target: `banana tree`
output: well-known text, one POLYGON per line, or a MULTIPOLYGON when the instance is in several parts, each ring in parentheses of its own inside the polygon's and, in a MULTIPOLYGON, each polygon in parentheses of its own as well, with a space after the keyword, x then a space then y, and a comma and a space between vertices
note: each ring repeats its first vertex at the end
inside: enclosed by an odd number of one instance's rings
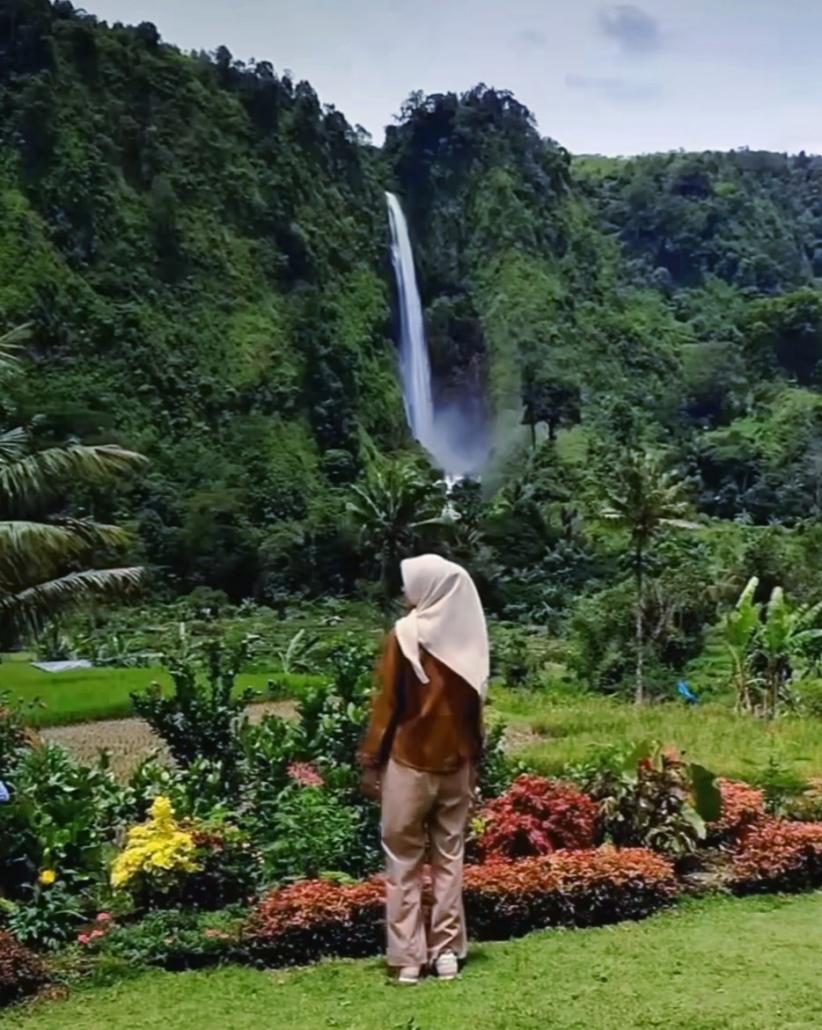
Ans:
POLYGON ((753 665, 756 640, 761 624, 762 605, 754 600, 759 584, 759 579, 752 576, 744 589, 734 609, 726 615, 722 625, 722 634, 732 662, 732 681, 736 693, 738 710, 752 712, 755 708, 755 698, 757 681, 753 665))
POLYGON ((765 661, 765 694, 764 703, 766 713, 772 717, 776 715, 780 699, 784 694, 796 666, 807 653, 810 645, 815 641, 822 639, 822 629, 818 625, 822 611, 822 604, 794 607, 786 600, 782 587, 775 587, 768 602, 766 618, 761 630, 760 648, 765 661))

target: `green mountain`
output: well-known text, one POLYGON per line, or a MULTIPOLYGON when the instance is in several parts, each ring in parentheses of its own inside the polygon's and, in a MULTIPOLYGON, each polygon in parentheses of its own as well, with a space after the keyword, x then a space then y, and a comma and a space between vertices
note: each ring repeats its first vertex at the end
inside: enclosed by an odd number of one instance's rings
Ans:
MULTIPOLYGON (((410 448, 395 366, 394 296, 383 189, 399 193, 412 227, 438 396, 471 410, 489 425, 494 445, 485 489, 514 492, 531 474, 523 421, 534 428, 538 459, 549 471, 535 505, 563 504, 564 528, 539 530, 527 506, 518 513, 537 550, 508 554, 489 529, 484 542, 507 569, 556 570, 577 507, 594 496, 582 481, 603 450, 627 439, 669 449, 692 476, 699 509, 722 520, 793 526, 818 517, 822 500, 822 294, 822 159, 753 152, 660 155, 626 160, 572 157, 558 144, 540 137, 531 114, 509 94, 480 86, 460 96, 412 94, 379 150, 304 82, 294 82, 263 62, 246 67, 223 49, 212 55, 186 55, 161 41, 153 25, 108 27, 64 2, 5 0, 0 6, 0 325, 33 324, 31 373, 4 406, 49 440, 115 440, 150 455, 151 471, 129 496, 72 498, 73 509, 133 519, 144 554, 174 590, 206 584, 239 596, 349 589, 360 574, 363 555, 344 518, 350 488, 380 454, 410 448)), ((608 580, 609 559, 574 559, 568 581, 583 585, 608 580)))

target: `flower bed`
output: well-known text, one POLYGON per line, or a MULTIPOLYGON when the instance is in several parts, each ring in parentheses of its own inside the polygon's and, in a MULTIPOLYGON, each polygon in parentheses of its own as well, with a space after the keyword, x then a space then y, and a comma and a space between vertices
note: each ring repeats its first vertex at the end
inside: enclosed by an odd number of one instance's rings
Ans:
POLYGON ((35 992, 49 980, 44 965, 38 956, 5 931, 0 930, 0 1007, 35 992))
POLYGON ((479 938, 496 939, 518 936, 535 929, 552 926, 586 927, 645 917, 674 899, 678 891, 673 865, 666 858, 645 849, 620 849, 605 847, 595 850, 559 852, 549 857, 527 859, 514 863, 493 863, 466 869, 465 900, 471 934, 479 938))
MULTIPOLYGON (((466 868, 465 899, 469 928, 474 937, 506 938, 549 926, 589 926, 645 916, 672 900, 678 893, 673 867, 666 859, 643 849, 606 849, 560 852, 546 857, 526 859, 516 863, 495 862, 466 868)), ((356 885, 341 885, 326 881, 306 881, 271 892, 254 911, 246 928, 246 943, 253 957, 272 965, 300 964, 328 956, 356 957, 379 953, 383 944, 383 883, 377 878, 356 885)))
POLYGON ((822 885, 822 823, 804 823, 770 819, 755 826, 743 835, 734 853, 729 873, 729 885, 737 893, 802 890, 822 885))

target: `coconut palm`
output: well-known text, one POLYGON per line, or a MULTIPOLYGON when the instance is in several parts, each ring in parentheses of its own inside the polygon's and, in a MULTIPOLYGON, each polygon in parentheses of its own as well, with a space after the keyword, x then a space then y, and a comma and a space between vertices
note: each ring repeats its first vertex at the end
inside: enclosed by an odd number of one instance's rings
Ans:
MULTIPOLYGON (((135 567, 101 569, 93 567, 98 554, 122 547, 128 541, 128 533, 118 527, 65 516, 43 519, 43 512, 75 484, 110 485, 144 464, 144 457, 112 445, 96 446, 73 445, 37 450, 25 429, 15 428, 0 433, 0 633, 5 641, 22 632, 38 632, 49 618, 69 607, 92 598, 118 599, 140 585, 145 570, 135 567)), ((19 369, 18 350, 26 335, 25 327, 0 337, 0 381, 6 380, 19 369)))
POLYGON ((685 519, 689 509, 683 481, 673 472, 665 469, 657 455, 632 450, 625 453, 617 468, 616 478, 608 492, 608 505, 602 512, 602 517, 626 527, 630 534, 633 571, 636 585, 637 599, 635 630, 636 644, 635 701, 640 705, 645 701, 644 678, 645 636, 645 558, 649 545, 662 527, 690 529, 697 528, 696 524, 685 519))

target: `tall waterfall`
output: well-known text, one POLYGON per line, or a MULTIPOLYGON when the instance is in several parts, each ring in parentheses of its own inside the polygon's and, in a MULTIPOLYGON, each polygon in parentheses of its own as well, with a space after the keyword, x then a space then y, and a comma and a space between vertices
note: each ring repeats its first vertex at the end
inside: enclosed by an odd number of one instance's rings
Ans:
POLYGON ((392 244, 391 250, 398 294, 400 317, 400 367, 407 417, 414 437, 433 454, 434 411, 430 363, 412 250, 406 220, 398 198, 393 193, 386 193, 392 244))
POLYGON ((444 406, 435 406, 430 362, 412 249, 406 220, 399 200, 393 193, 386 193, 391 236, 391 253, 397 288, 400 319, 400 373, 408 422, 415 439, 428 451, 436 465, 453 481, 466 475, 479 473, 487 456, 486 431, 478 403, 451 403, 444 406))

